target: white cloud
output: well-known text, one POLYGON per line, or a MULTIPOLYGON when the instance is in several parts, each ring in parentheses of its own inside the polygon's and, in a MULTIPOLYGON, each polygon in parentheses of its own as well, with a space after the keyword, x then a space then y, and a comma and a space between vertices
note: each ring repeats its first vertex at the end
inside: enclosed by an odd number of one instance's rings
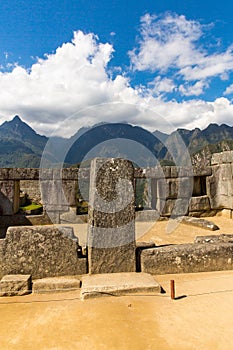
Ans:
MULTIPOLYGON (((137 98, 137 93, 128 85, 128 80, 119 74, 115 79, 111 79, 108 74, 107 67, 113 53, 113 48, 109 43, 104 44, 100 43, 95 35, 91 34, 86 35, 80 31, 74 33, 73 41, 66 43, 59 47, 54 54, 47 55, 44 59, 40 59, 28 70, 20 66, 15 66, 11 72, 0 72, 0 113, 2 120, 15 114, 19 114, 28 122, 40 132, 47 133, 66 118, 80 110, 96 104, 118 101, 123 101, 126 99, 130 102, 134 96, 137 98)), ((67 125, 67 133, 71 134, 75 130, 67 125)), ((77 127, 88 121, 87 119, 83 120, 80 118, 77 127)), ((95 120, 91 120, 92 123, 99 120, 97 115, 95 120)))
MULTIPOLYGON (((174 78, 178 81, 184 81, 189 82, 193 81, 197 82, 194 89, 189 88, 188 95, 191 95, 192 89, 195 95, 199 94, 202 90, 200 86, 206 87, 206 81, 211 78, 218 77, 222 80, 226 79, 229 73, 233 71, 233 45, 229 46, 226 50, 213 53, 213 47, 204 47, 203 44, 206 30, 211 28, 212 25, 206 26, 197 21, 191 20, 187 20, 185 16, 168 13, 160 16, 154 16, 147 14, 141 18, 140 37, 137 48, 129 52, 132 68, 136 71, 148 71, 159 74, 170 74, 170 77, 174 78)), ((220 50, 219 46, 216 42, 216 50, 220 50)), ((183 91, 183 86, 180 91, 183 91)))
POLYGON ((150 87, 151 92, 156 95, 160 95, 159 94, 164 92, 166 93, 170 93, 174 91, 176 87, 173 80, 168 78, 162 78, 159 76, 153 80, 153 81, 148 84, 150 87))
POLYGON ((187 96, 198 96, 202 94, 203 94, 204 90, 208 88, 209 86, 208 82, 204 81, 197 81, 196 83, 192 85, 186 84, 181 84, 179 87, 179 91, 180 91, 182 95, 187 96))
MULTIPOLYGON (((0 110, 1 122, 11 119, 17 113, 39 133, 48 135, 53 132, 60 135, 69 136, 75 133, 79 127, 96 124, 102 121, 111 122, 119 122, 124 121, 147 128, 152 131, 156 129, 166 132, 170 132, 179 127, 186 128, 205 127, 211 122, 232 124, 233 116, 233 104, 226 98, 221 98, 211 102, 207 102, 200 100, 194 100, 178 102, 174 100, 164 101, 161 94, 172 92, 177 88, 174 80, 161 76, 156 77, 147 89, 133 88, 124 73, 119 72, 115 79, 110 76, 108 66, 114 51, 112 45, 100 43, 97 37, 93 34, 85 34, 79 31, 74 33, 72 42, 65 43, 52 54, 47 55, 44 59, 40 59, 28 70, 20 66, 14 67, 11 72, 0 72, 0 110)), ((199 94, 206 86, 206 80, 201 83, 195 82, 193 86, 185 85, 181 89, 186 94, 199 94)), ((187 25, 185 18, 179 18, 184 34, 198 36, 199 30, 193 23, 187 25)), ((151 17, 147 16, 145 22, 150 23, 151 17)))
POLYGON ((228 95, 233 94, 233 84, 229 85, 231 86, 228 86, 224 92, 224 95, 228 95))

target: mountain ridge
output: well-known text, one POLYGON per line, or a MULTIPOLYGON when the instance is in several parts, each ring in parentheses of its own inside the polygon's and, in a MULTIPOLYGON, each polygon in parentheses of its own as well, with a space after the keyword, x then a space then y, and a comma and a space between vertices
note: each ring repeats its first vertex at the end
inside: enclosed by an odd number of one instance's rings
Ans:
MULTIPOLYGON (((49 138, 39 134, 26 123, 17 115, 10 121, 5 121, 0 127, 0 167, 39 167, 42 154, 49 159, 48 164, 61 162, 63 159, 69 165, 79 163, 91 149, 102 143, 104 148, 102 150, 104 155, 108 156, 109 152, 107 144, 104 147, 104 142, 110 141, 119 138, 130 140, 138 143, 148 148, 157 159, 165 164, 172 164, 174 154, 177 155, 184 153, 184 146, 189 152, 191 156, 193 164, 198 166, 210 164, 211 154, 214 152, 233 149, 233 127, 223 123, 220 125, 212 123, 202 130, 198 127, 191 130, 180 128, 169 134, 157 130, 152 133, 139 126, 135 126, 125 123, 100 123, 92 127, 81 127, 71 138, 53 137, 49 138), (169 153, 169 149, 175 150, 173 156, 169 153), (43 152, 46 147, 48 154, 44 155, 43 152), (181 137, 184 142, 179 142, 181 137), (53 156, 56 152, 57 157, 53 156), (48 143, 51 147, 47 147, 48 143)), ((117 157, 117 148, 112 147, 117 157)), ((143 154, 137 154, 137 156, 143 158, 143 154)))

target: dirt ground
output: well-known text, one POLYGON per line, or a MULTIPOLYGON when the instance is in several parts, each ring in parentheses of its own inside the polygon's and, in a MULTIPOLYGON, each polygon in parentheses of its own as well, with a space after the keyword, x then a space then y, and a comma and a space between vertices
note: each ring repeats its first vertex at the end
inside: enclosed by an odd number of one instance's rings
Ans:
MULTIPOLYGON (((0 298, 0 350, 12 349, 23 350, 66 350, 81 349, 90 350, 133 349, 184 350, 195 349, 202 350, 233 349, 232 327, 233 323, 233 271, 220 272, 154 276, 167 293, 163 294, 130 295, 118 297, 106 297, 81 301, 78 291, 55 294, 31 295, 20 297, 0 298), (171 300, 169 287, 170 279, 175 279, 177 300, 171 300)), ((152 239, 158 244, 192 242, 196 235, 212 234, 213 232, 181 224, 171 235, 166 233, 167 222, 157 222, 141 240, 152 239)), ((209 219, 216 223, 221 229, 214 234, 225 233, 233 233, 233 220, 217 217, 209 219)), ((141 222, 140 224, 142 233, 145 228, 141 222)))
POLYGON ((150 223, 136 223, 136 229, 139 242, 140 241, 146 241, 150 240, 154 241, 157 245, 170 244, 193 243, 196 236, 209 235, 229 234, 233 234, 233 219, 228 219, 224 217, 220 216, 214 216, 216 217, 202 218, 216 224, 219 228, 219 230, 213 231, 208 230, 194 226, 185 224, 179 224, 176 228, 176 223, 171 220, 165 221, 157 221, 152 227, 150 223), (168 233, 170 228, 172 229, 170 233, 168 233))

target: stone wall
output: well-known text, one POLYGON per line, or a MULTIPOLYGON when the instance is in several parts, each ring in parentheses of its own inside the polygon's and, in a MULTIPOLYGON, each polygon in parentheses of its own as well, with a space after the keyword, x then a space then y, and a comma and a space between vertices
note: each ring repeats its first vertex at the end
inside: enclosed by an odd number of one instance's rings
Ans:
MULTIPOLYGON (((110 272, 109 266, 113 266, 112 272, 118 272, 120 263, 124 268, 119 271, 125 271, 125 257, 130 260, 129 270, 133 271, 136 266, 135 256, 136 252, 134 237, 134 201, 130 203, 129 217, 131 218, 130 227, 124 227, 122 233, 123 238, 130 236, 129 247, 123 245, 117 249, 119 241, 118 236, 114 234, 116 227, 120 226, 122 217, 115 215, 119 211, 114 209, 114 215, 107 214, 110 219, 106 220, 101 201, 95 210, 89 211, 89 261, 83 255, 77 239, 70 228, 62 228, 54 226, 32 226, 12 227, 8 228, 5 239, 0 239, 0 276, 8 274, 30 274, 34 279, 53 276, 84 274, 88 272, 87 268, 88 264, 92 273, 110 272), (104 246, 102 251, 97 249, 99 238, 96 234, 102 226, 112 230, 112 236, 117 242, 110 253, 109 247, 104 246), (103 265, 107 255, 108 262, 107 272, 103 267, 99 268, 102 259, 103 265), (96 261, 97 270, 92 263, 96 261)), ((99 181, 91 183, 90 203, 95 209, 97 192, 102 194, 106 200, 115 198, 115 190, 105 192, 108 187, 116 184, 122 175, 121 167, 126 169, 123 177, 133 184, 133 178, 151 178, 151 206, 154 216, 158 212, 163 216, 170 216, 177 205, 176 215, 188 214, 194 216, 208 215, 224 209, 233 212, 233 151, 214 155, 211 167, 204 169, 181 167, 159 167, 144 169, 136 169, 130 168, 126 161, 113 160, 110 167, 101 172, 97 169, 95 176, 99 177, 99 181), (110 170, 116 172, 115 177, 110 174, 110 170), (108 197, 108 192, 112 197, 108 197)), ((138 269, 144 272, 156 274, 210 271, 233 269, 233 243, 232 237, 225 235, 218 238, 205 237, 197 238, 193 244, 173 245, 144 249, 140 250, 139 262, 137 262, 138 269)), ((1 214, 10 222, 19 205, 19 182, 25 181, 24 185, 38 193, 38 181, 42 190, 42 201, 48 213, 52 213, 59 223, 61 214, 76 205, 78 169, 52 169, 44 170, 40 177, 39 169, 0 169, 0 206, 1 214)), ((122 192, 128 197, 128 185, 122 185, 122 192)), ((85 170, 83 175, 86 179, 90 174, 85 170)))
POLYGON ((19 181, 7 180, 0 180, 0 215, 14 215, 19 209, 19 202, 20 194, 19 181))
POLYGON ((20 191, 21 191, 27 194, 31 201, 37 203, 41 203, 41 192, 39 180, 20 180, 20 191))
POLYGON ((86 261, 85 257, 82 257, 82 250, 78 243, 78 239, 74 236, 72 228, 68 227, 44 226, 23 226, 19 227, 9 227, 5 239, 0 239, 0 277, 9 274, 31 274, 33 279, 54 276, 77 275, 87 273, 86 261))
POLYGON ((158 211, 161 216, 170 216, 172 215, 177 216, 181 215, 202 216, 216 214, 216 208, 211 208, 210 196, 210 192, 207 191, 207 180, 212 174, 212 168, 207 166, 204 170, 196 167, 171 167, 168 166, 160 168, 135 169, 135 178, 141 178, 146 177, 151 179, 151 208, 158 211))
MULTIPOLYGON (((195 167, 169 167, 171 166, 148 168, 142 168, 134 169, 134 178, 147 178, 150 184, 148 191, 151 195, 150 201, 147 206, 158 211, 161 216, 180 215, 201 216, 214 215, 222 209, 233 210, 233 151, 227 151, 213 155, 212 165, 203 169, 195 167)), ((65 212, 69 212, 69 207, 76 207, 76 199, 78 184, 78 178, 89 179, 90 175, 89 169, 83 169, 79 170, 75 168, 63 169, 19 169, 0 169, 0 215, 12 215, 17 212, 19 205, 19 180, 21 189, 29 195, 34 201, 42 201, 45 209, 56 222, 60 222, 60 215, 65 212)))
POLYGON ((165 246, 142 250, 140 257, 141 271, 146 273, 157 274, 189 273, 228 270, 233 270, 233 242, 232 235, 221 235, 219 236, 213 236, 197 237, 195 243, 165 246))
POLYGON ((226 209, 233 210, 233 151, 227 151, 219 153, 213 155, 212 160, 212 174, 207 180, 207 186, 210 199, 210 204, 212 208, 221 209, 226 209))

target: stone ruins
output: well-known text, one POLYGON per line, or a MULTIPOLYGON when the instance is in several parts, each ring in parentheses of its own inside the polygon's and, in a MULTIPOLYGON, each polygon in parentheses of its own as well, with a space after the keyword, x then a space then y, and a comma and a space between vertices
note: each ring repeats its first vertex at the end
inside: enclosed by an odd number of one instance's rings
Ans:
POLYGON ((194 243, 159 247, 149 244, 137 245, 135 238, 135 184, 138 179, 147 178, 151 195, 147 211, 141 212, 138 219, 151 220, 156 219, 160 216, 164 217, 188 215, 192 217, 200 217, 213 215, 221 211, 232 219, 233 203, 233 150, 213 155, 211 166, 205 169, 182 167, 158 167, 142 169, 133 167, 130 161, 122 159, 93 159, 90 170, 81 168, 81 175, 78 169, 0 169, 0 226, 1 230, 0 249, 0 277, 7 275, 22 275, 30 276, 34 279, 49 277, 73 275, 137 272, 156 274, 192 272, 233 269, 233 235, 227 235, 198 237, 194 243), (90 178, 90 189, 88 219, 87 247, 83 246, 73 232, 72 227, 49 225, 62 223, 62 216, 66 213, 75 212, 78 183, 80 176, 86 179, 90 178), (46 214, 35 217, 18 215, 20 192, 23 188, 30 196, 40 198, 46 214))

